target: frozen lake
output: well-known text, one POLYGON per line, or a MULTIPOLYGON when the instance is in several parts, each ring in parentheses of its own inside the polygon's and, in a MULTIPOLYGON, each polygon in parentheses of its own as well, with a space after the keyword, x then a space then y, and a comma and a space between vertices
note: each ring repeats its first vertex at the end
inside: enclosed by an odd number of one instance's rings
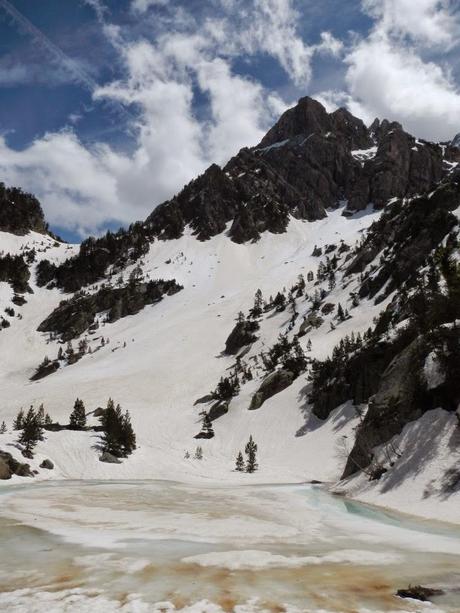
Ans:
POLYGON ((407 611, 460 612, 460 528, 426 522, 380 511, 331 495, 314 486, 303 485, 230 487, 194 486, 170 482, 68 482, 40 483, 28 486, 9 486, 0 488, 0 612, 79 613, 184 611, 189 612, 332 612, 339 613, 407 611), (443 588, 446 593, 430 605, 396 598, 394 591, 413 583, 443 588))

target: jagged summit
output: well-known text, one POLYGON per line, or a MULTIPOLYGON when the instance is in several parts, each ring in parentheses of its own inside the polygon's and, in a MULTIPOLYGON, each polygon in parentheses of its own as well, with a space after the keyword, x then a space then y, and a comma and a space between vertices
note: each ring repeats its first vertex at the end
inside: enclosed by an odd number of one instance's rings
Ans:
POLYGON ((299 136, 309 137, 314 134, 321 135, 333 134, 345 139, 348 146, 352 149, 366 149, 374 144, 364 123, 359 119, 353 116, 348 110, 341 108, 329 114, 321 103, 309 97, 302 97, 295 107, 287 110, 265 136, 258 147, 262 148, 267 147, 284 140, 299 136))
POLYGON ((256 147, 244 148, 222 168, 214 164, 202 175, 184 188, 179 195, 157 207, 146 221, 155 236, 164 239, 181 237, 186 225, 190 226, 199 240, 206 240, 229 227, 229 237, 236 242, 256 241, 264 231, 285 232, 290 216, 311 221, 325 217, 327 209, 346 201, 348 214, 371 205, 381 209, 390 198, 409 196, 432 189, 458 160, 453 147, 445 147, 417 139, 406 132, 399 123, 376 119, 369 128, 343 107, 329 114, 320 102, 305 96, 292 108, 286 111, 256 147))
POLYGON ((452 140, 450 144, 453 147, 460 148, 460 133, 458 133, 452 140))

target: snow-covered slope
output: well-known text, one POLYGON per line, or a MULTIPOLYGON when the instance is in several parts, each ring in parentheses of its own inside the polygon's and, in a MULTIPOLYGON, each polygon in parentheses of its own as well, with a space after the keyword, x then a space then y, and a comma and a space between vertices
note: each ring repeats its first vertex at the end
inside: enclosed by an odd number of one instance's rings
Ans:
MULTIPOLYGON (((239 311, 248 312, 258 287, 266 298, 296 283, 299 274, 316 273, 321 258, 312 255, 313 249, 343 241, 352 248, 380 213, 369 209, 345 218, 340 207, 318 222, 308 222, 291 219, 286 234, 264 233, 258 243, 235 244, 224 233, 200 243, 188 230, 180 239, 153 242, 141 265, 144 277, 176 279, 185 289, 130 317, 125 317, 98 330, 109 342, 97 351, 39 381, 29 381, 44 356, 55 357, 61 345, 36 329, 65 296, 57 289, 37 288, 32 274, 30 284, 33 290, 19 311, 22 318, 11 318, 11 326, 0 332, 0 385, 2 396, 1 417, 10 429, 0 437, 0 447, 22 458, 13 444, 18 435, 10 427, 19 408, 42 403, 53 419, 66 424, 76 396, 84 400, 87 412, 105 405, 109 396, 130 411, 139 449, 121 464, 100 463, 97 432, 46 432, 45 440, 38 444, 32 466, 37 467, 44 458, 51 458, 55 465, 54 471, 39 470, 38 478, 152 478, 240 482, 294 482, 314 480, 337 482, 345 466, 347 449, 352 446, 359 417, 351 402, 338 407, 325 422, 312 415, 307 399, 307 374, 301 375, 290 387, 267 400, 259 410, 247 411, 252 397, 263 377, 254 366, 255 379, 243 385, 240 394, 231 401, 229 412, 214 422, 215 438, 197 441, 192 437, 200 431, 200 405, 193 406, 196 399, 210 392, 235 363, 235 357, 223 355, 224 346, 239 311), (244 447, 251 433, 258 444, 259 471, 252 476, 233 471, 236 454, 244 447), (197 444, 203 446, 204 460, 192 459, 197 444), (184 459, 187 450, 192 458, 184 459)), ((391 298, 376 304, 364 300, 352 310, 349 293, 357 288, 358 279, 339 280, 326 299, 350 309, 351 318, 331 327, 333 315, 324 315, 324 323, 299 340, 304 350, 311 340, 311 357, 324 359, 345 334, 364 332, 391 298)), ((25 244, 38 250, 36 264, 43 257, 58 264, 75 253, 78 247, 58 244, 53 240, 32 233, 24 237, 1 236, 3 250, 17 254, 25 244)), ((289 310, 263 316, 259 336, 245 361, 267 349, 288 326, 291 316, 289 310)), ((406 493, 402 487, 379 487, 379 491, 356 479, 349 490, 377 503, 400 508, 406 493)), ((412 501, 422 498, 424 488, 454 465, 454 457, 436 453, 428 471, 419 473, 419 484, 412 501)), ((440 513, 436 498, 418 509, 422 515, 458 520, 458 495, 444 502, 440 513)), ((1 311, 10 304, 12 292, 5 284, 0 284, 1 311)), ((296 302, 300 321, 310 307, 303 297, 296 302)), ((441 416, 438 421, 440 435, 447 430, 448 419, 441 416)), ((311 295, 317 288, 314 281, 307 283, 306 292, 311 295)), ((95 348, 99 343, 94 336, 84 335, 95 348)), ((134 265, 123 271, 127 278, 134 265)), ((96 425, 98 420, 90 417, 89 423, 96 425)))

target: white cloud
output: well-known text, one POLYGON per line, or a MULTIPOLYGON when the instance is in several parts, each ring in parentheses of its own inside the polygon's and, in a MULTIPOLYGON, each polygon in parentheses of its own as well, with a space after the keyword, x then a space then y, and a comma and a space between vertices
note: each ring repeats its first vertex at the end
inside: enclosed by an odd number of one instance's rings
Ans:
POLYGON ((154 6, 166 6, 170 0, 133 0, 131 6, 132 11, 139 13, 144 13, 154 6))
POLYGON ((363 8, 374 18, 378 21, 378 30, 382 33, 399 37, 406 36, 421 44, 440 45, 449 47, 459 43, 459 22, 458 3, 444 0, 363 0, 363 8))
POLYGON ((440 47, 451 48, 460 42, 460 27, 458 6, 455 11, 453 2, 432 0, 362 0, 363 7, 376 21, 367 38, 357 38, 344 55, 344 61, 347 67, 345 77, 346 91, 324 91, 319 95, 328 106, 346 105, 350 111, 368 122, 377 117, 400 121, 407 130, 417 136, 433 140, 448 140, 460 129, 460 90, 452 78, 448 67, 428 58, 436 58, 440 47))

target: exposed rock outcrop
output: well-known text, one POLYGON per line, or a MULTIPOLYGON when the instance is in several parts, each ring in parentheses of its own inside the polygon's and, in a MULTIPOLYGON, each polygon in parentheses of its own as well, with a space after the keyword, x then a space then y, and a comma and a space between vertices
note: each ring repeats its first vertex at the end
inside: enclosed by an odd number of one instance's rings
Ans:
POLYGON ((266 377, 252 398, 249 410, 254 410, 260 408, 266 400, 285 389, 290 385, 291 385, 295 377, 292 372, 284 369, 280 369, 272 373, 266 377))
POLYGON ((135 314, 146 306, 160 301, 164 295, 172 295, 184 288, 173 280, 158 280, 139 283, 131 283, 125 287, 104 287, 94 294, 77 295, 70 300, 61 302, 59 306, 39 325, 38 331, 45 332, 54 332, 61 335, 62 340, 67 341, 77 337, 85 331, 94 323, 97 313, 108 311, 107 317, 109 322, 113 322, 125 316, 135 314))
POLYGON ((228 355, 236 354, 241 348, 256 341, 257 337, 254 333, 259 329, 259 325, 257 321, 250 320, 238 321, 226 341, 225 346, 225 353, 228 355))

